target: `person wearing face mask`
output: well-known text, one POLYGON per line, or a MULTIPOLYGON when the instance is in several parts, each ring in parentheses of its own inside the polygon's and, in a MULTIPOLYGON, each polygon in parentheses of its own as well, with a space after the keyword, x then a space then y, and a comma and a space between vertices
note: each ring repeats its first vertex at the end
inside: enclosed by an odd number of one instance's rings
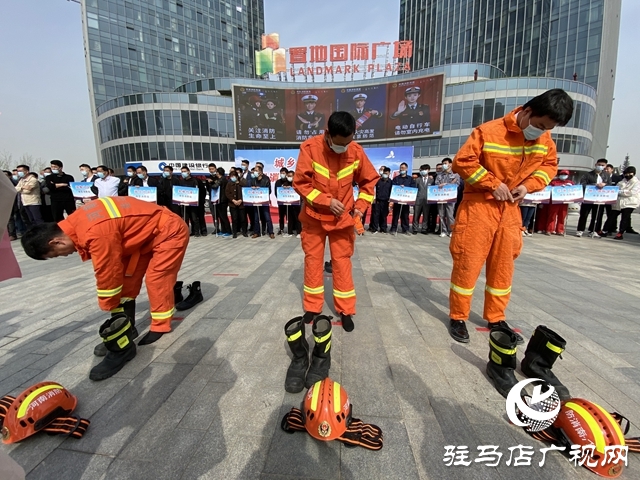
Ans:
POLYGON ((82 178, 81 182, 94 182, 98 177, 92 173, 92 171, 91 167, 87 164, 81 164, 79 167, 80 173, 82 178))
POLYGON ((422 226, 421 233, 426 235, 428 232, 428 224, 429 212, 433 205, 427 203, 427 191, 429 186, 434 184, 434 178, 429 174, 430 170, 430 165, 424 164, 420 166, 419 178, 415 181, 418 192, 416 198, 416 202, 414 206, 414 212, 413 219, 412 232, 415 236, 419 231, 420 219, 422 215, 422 226))
POLYGON ((53 219, 57 222, 64 219, 64 212, 69 215, 76 210, 76 204, 70 187, 70 183, 75 182, 74 177, 63 172, 63 163, 59 160, 51 160, 50 165, 52 174, 45 178, 45 183, 51 198, 51 207, 53 219))
POLYGON ((108 167, 101 165, 97 167, 97 177, 91 189, 99 198, 119 196, 120 179, 110 174, 108 167))
MULTIPOLYGON (((253 223, 254 227, 254 232, 251 238, 257 238, 263 235, 268 234, 271 239, 275 238, 273 231, 273 225, 270 213, 270 205, 258 205, 254 207, 254 219, 253 223), (261 222, 264 227, 261 231, 261 222)), ((256 164, 256 165, 247 186, 254 188, 267 188, 270 196, 271 193, 271 183, 269 177, 265 175, 264 176, 262 164, 256 164)))
POLYGON ((139 180, 136 175, 136 168, 132 166, 128 166, 125 171, 125 175, 120 178, 119 196, 128 196, 128 186, 135 186, 139 180))
MULTIPOLYGON (((200 223, 197 206, 186 206, 181 208, 186 209, 184 217, 186 221, 191 223, 191 236, 200 237, 202 236, 200 228, 200 223)), ((184 165, 181 169, 181 175, 178 181, 180 186, 195 188, 200 189, 201 181, 192 176, 189 168, 184 165)))
POLYGON ((605 231, 602 236, 607 236, 609 232, 616 232, 617 219, 619 215, 621 217, 620 226, 617 233, 614 238, 616 240, 623 240, 623 234, 631 230, 631 215, 635 209, 640 206, 640 181, 636 176, 636 167, 630 166, 623 171, 623 179, 619 181, 617 185, 619 189, 617 201, 613 206, 611 214, 607 219, 604 229, 605 231))
POLYGON ((382 233, 387 233, 387 219, 389 212, 389 202, 392 185, 392 181, 390 178, 391 171, 389 167, 383 166, 380 178, 376 184, 375 193, 375 201, 372 206, 371 224, 370 229, 372 234, 377 234, 379 230, 382 233))
MULTIPOLYGON (((573 99, 562 89, 553 89, 531 99, 505 116, 485 123, 475 128, 454 159, 452 171, 460 175, 466 184, 453 229, 450 247, 453 263, 450 287, 450 318, 449 333, 457 342, 468 343, 470 339, 466 324, 471 312, 472 297, 478 278, 486 262, 486 279, 483 317, 488 323, 490 338, 495 329, 509 329, 505 313, 510 297, 515 260, 522 250, 521 216, 519 204, 527 193, 539 191, 548 185, 557 172, 557 158, 556 147, 550 133, 553 128, 566 125, 573 115, 573 99)), ((487 369, 488 375, 501 392, 508 389, 511 378, 498 376, 495 369, 487 369)), ((515 332, 509 336, 509 345, 503 345, 504 349, 514 349, 525 340, 515 332)))
POLYGON ((248 237, 247 229, 245 208, 243 203, 242 190, 243 186, 240 181, 240 177, 241 169, 231 168, 229 174, 229 180, 225 188, 225 192, 229 205, 230 212, 232 220, 232 235, 235 240, 240 232, 244 237, 248 237))
MULTIPOLYGON (((555 234, 565 236, 565 223, 568 210, 568 204, 551 204, 548 211, 546 231, 546 235, 555 234)), ((562 186, 569 186, 574 184, 569 178, 569 170, 561 170, 558 175, 549 185, 553 187, 562 186)))
POLYGON ((179 181, 178 176, 174 175, 173 168, 168 165, 164 165, 162 176, 158 179, 157 196, 157 201, 158 205, 164 206, 169 209, 174 213, 181 216, 181 206, 173 204, 173 187, 179 185, 179 181))
POLYGON ((52 222, 53 218, 51 208, 51 199, 49 190, 46 184, 46 177, 51 175, 51 170, 48 166, 41 171, 39 178, 39 182, 41 187, 41 211, 42 217, 44 222, 52 222))
MULTIPOLYGON (((279 178, 275 183, 274 187, 276 194, 276 198, 278 195, 278 188, 281 188, 285 186, 291 186, 291 184, 287 182, 288 169, 284 167, 280 169, 279 178)), ((279 229, 277 235, 284 235, 284 230, 285 219, 288 210, 287 205, 278 205, 279 229)), ((287 234, 283 236, 291 236, 292 229, 292 225, 289 223, 287 234)))
POLYGON ((30 167, 26 165, 19 165, 17 168, 19 180, 15 188, 19 195, 19 203, 24 210, 30 225, 37 225, 43 223, 41 212, 41 197, 40 186, 37 175, 30 173, 30 167))
MULTIPOLYGON (((602 229, 602 221, 605 210, 601 205, 581 203, 580 212, 576 235, 578 237, 582 237, 585 230, 587 218, 591 215, 591 219, 589 227, 589 231, 592 237, 597 238, 601 237, 599 233, 602 229)), ((599 189, 611 184, 611 176, 605 170, 607 163, 606 159, 602 158, 597 160, 594 170, 584 174, 580 180, 580 183, 585 190, 587 185, 594 185, 599 189)))
MULTIPOLYGON (((296 234, 297 238, 301 238, 301 234, 302 228, 299 219, 301 205, 290 205, 288 211, 288 229, 291 228, 291 235, 296 234)), ((286 180, 283 186, 290 188, 293 188, 293 183, 295 174, 295 170, 288 171, 286 180)))
MULTIPOLYGON (((378 233, 379 229, 379 224, 378 219, 375 214, 376 210, 376 200, 374 197, 371 207, 371 212, 369 222, 368 231, 373 234, 374 233, 378 233)), ((384 165, 379 168, 379 175, 381 179, 385 171, 384 170, 385 166, 384 165)), ((353 112, 350 112, 352 115, 353 117, 353 112)), ((357 126, 357 121, 356 124, 357 126)))
MULTIPOLYGON (((405 205, 401 205, 397 203, 393 204, 392 220, 390 232, 392 234, 397 231, 398 219, 400 218, 403 233, 407 235, 411 235, 409 223, 409 207, 405 205)), ((408 187, 416 187, 415 183, 409 173, 407 164, 403 162, 400 164, 399 175, 394 178, 392 182, 393 185, 400 185, 408 187)))
MULTIPOLYGON (((451 236, 452 230, 452 226, 454 222, 454 203, 445 203, 443 204, 438 204, 437 206, 440 219, 440 237, 451 236)), ((436 185, 442 188, 446 185, 453 185, 457 186, 459 184, 460 178, 458 174, 452 172, 451 169, 452 160, 449 158, 445 158, 442 163, 442 173, 438 174, 436 178, 436 185)))
POLYGON ((232 235, 228 214, 228 200, 226 196, 226 188, 228 181, 226 177, 224 168, 218 167, 216 171, 216 175, 218 179, 219 189, 219 202, 215 209, 215 211, 219 227, 219 235, 220 235, 226 238, 232 235))

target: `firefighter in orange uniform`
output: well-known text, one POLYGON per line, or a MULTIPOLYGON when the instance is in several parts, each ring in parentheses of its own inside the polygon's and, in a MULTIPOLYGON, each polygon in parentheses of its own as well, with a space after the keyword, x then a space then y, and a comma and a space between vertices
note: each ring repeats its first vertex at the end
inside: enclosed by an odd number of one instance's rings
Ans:
MULTIPOLYGON (((562 89, 552 89, 540 95, 503 117, 486 123, 476 128, 456 155, 452 169, 466 181, 463 199, 458 209, 450 246, 453 263, 450 290, 450 335, 459 342, 470 342, 465 322, 469 317, 474 287, 486 261, 486 280, 483 318, 488 321, 489 328, 507 327, 505 311, 509 301, 515 260, 522 249, 521 218, 519 203, 527 193, 539 191, 549 184, 557 169, 556 146, 549 133, 555 126, 568 124, 573 112, 573 101, 562 89)), ((517 344, 523 343, 522 337, 516 333, 517 344)))
POLYGON ((355 244, 354 217, 360 218, 373 201, 374 187, 380 177, 360 145, 352 141, 356 128, 355 119, 347 112, 335 112, 330 116, 326 133, 310 138, 301 145, 293 183, 294 188, 304 201, 299 218, 302 224, 301 243, 305 254, 303 297, 304 317, 298 317, 287 323, 284 330, 294 357, 287 373, 286 390, 295 393, 307 387, 327 377, 330 365, 331 323, 325 316, 315 318, 322 312, 324 301, 323 269, 325 242, 328 236, 333 270, 333 295, 335 311, 340 314, 343 328, 349 333, 354 327, 352 317, 356 312, 356 296, 352 276, 351 258, 355 244), (311 362, 309 366, 309 349, 304 334, 304 323, 312 322, 315 341, 311 362), (354 181, 359 188, 359 197, 354 202, 353 189, 354 181))
POLYGON ((22 238, 22 244, 26 253, 32 258, 42 260, 59 256, 66 256, 77 250, 83 261, 91 259, 95 272, 99 305, 101 309, 112 313, 112 317, 100 327, 100 334, 107 349, 106 355, 102 362, 93 368, 90 375, 91 380, 101 380, 116 374, 136 353, 133 317, 123 307, 138 296, 145 275, 150 307, 151 323, 150 330, 138 344, 145 345, 157 341, 163 334, 171 331, 171 320, 175 311, 174 304, 174 287, 189 240, 189 229, 181 218, 166 208, 130 197, 104 197, 86 204, 58 224, 52 223, 41 224, 29 230, 22 238))

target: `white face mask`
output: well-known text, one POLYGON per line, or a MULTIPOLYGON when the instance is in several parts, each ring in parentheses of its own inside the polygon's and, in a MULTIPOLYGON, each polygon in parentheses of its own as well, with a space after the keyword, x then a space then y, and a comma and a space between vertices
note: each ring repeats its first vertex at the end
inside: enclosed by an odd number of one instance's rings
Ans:
POLYGON ((534 140, 540 137, 545 131, 544 129, 541 129, 534 126, 530 124, 530 118, 529 120, 528 118, 529 124, 524 130, 523 128, 523 133, 526 140, 534 140))
POLYGON ((559 178, 561 180, 566 180, 568 177, 568 175, 560 175, 559 178))
POLYGON ((331 140, 331 143, 330 148, 337 154, 342 154, 346 152, 348 147, 349 146, 335 145, 331 140))

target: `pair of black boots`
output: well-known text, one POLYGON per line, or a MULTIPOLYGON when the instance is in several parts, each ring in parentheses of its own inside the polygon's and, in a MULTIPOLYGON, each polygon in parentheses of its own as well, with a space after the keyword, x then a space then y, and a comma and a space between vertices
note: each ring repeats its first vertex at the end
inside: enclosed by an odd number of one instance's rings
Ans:
POLYGON ((323 315, 314 317, 312 329, 315 343, 310 360, 309 355, 310 348, 305 336, 305 317, 297 317, 289 321, 284 327, 288 345, 293 356, 291 363, 287 371, 285 383, 285 390, 290 393, 297 393, 328 377, 331 363, 331 318, 323 315))
POLYGON ((186 299, 182 296, 183 281, 177 281, 174 287, 174 298, 176 310, 183 311, 192 308, 197 304, 203 301, 203 297, 201 289, 201 285, 199 281, 195 281, 191 284, 185 287, 190 291, 186 299))
MULTIPOLYGON (((551 370, 556 360, 560 357, 566 346, 566 341, 558 334, 545 326, 540 325, 536 328, 526 348, 525 356, 521 362, 521 370, 524 375, 530 378, 538 378, 554 387, 562 402, 571 398, 569 391, 560 381, 551 370)), ((497 391, 506 398, 509 392, 518 382, 514 374, 516 366, 516 352, 517 338, 515 333, 509 328, 499 327, 490 331, 489 338, 490 350, 486 373, 492 381, 497 391)))

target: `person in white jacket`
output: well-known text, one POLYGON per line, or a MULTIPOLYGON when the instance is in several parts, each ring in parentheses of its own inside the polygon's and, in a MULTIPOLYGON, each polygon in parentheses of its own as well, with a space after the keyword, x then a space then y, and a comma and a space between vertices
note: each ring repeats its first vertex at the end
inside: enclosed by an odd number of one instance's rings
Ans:
POLYGON ((41 214, 41 197, 40 186, 37 174, 30 172, 29 166, 20 164, 17 168, 19 180, 15 188, 20 195, 20 204, 24 207, 31 225, 36 225, 44 223, 41 214))
POLYGON ((636 176, 636 167, 630 166, 623 171, 624 179, 618 183, 619 191, 617 202, 613 209, 619 211, 621 215, 621 220, 619 229, 614 239, 619 240, 623 239, 623 234, 631 225, 631 214, 640 204, 640 181, 636 176))

